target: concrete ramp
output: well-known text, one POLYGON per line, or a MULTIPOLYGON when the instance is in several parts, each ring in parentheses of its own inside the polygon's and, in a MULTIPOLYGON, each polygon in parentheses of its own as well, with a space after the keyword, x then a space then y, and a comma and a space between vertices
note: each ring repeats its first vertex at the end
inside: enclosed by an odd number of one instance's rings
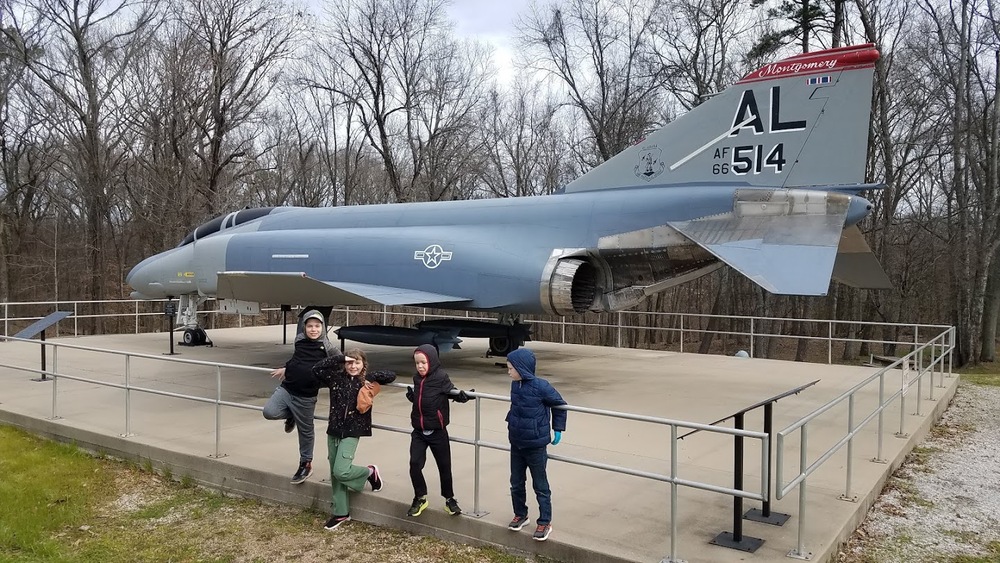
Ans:
MULTIPOLYGON (((548 465, 553 492, 553 532, 548 542, 533 542, 529 529, 513 533, 505 528, 511 517, 508 455, 503 451, 480 447, 476 484, 476 447, 462 443, 452 444, 456 493, 465 515, 453 518, 445 513, 433 462, 423 470, 430 487, 430 508, 416 519, 405 516, 413 494, 408 475, 408 434, 382 429, 360 443, 357 463, 378 463, 386 483, 381 493, 365 492, 352 496, 352 518, 461 542, 496 545, 566 561, 656 561, 676 559, 692 562, 785 561, 801 542, 814 561, 825 561, 859 524, 888 476, 946 407, 957 386, 957 377, 940 377, 932 390, 924 387, 918 402, 912 389, 901 414, 898 402, 884 413, 882 457, 878 460, 877 420, 871 420, 854 440, 850 491, 847 487, 847 447, 842 448, 807 480, 803 520, 797 490, 770 504, 771 511, 792 516, 782 527, 743 519, 741 534, 764 541, 753 554, 709 543, 721 533, 734 531, 734 497, 682 486, 677 487, 677 536, 671 543, 671 483, 552 460, 548 465)), ((296 435, 283 433, 281 422, 265 421, 257 410, 222 405, 216 434, 216 405, 131 391, 126 422, 126 391, 93 383, 98 381, 124 385, 127 363, 130 385, 215 400, 217 378, 222 382, 222 401, 260 408, 277 384, 264 369, 282 365, 293 349, 281 343, 281 327, 212 330, 213 348, 185 348, 175 357, 258 367, 258 371, 169 363, 158 358, 168 347, 165 334, 81 337, 48 341, 155 355, 147 359, 61 348, 50 356, 49 371, 95 381, 33 382, 38 366, 38 343, 0 342, 0 422, 128 459, 151 459, 156 467, 169 467, 173 475, 236 493, 329 511, 329 473, 322 421, 318 421, 313 478, 298 487, 288 482, 297 465, 296 435), (57 418, 51 420, 55 384, 57 418)), ((666 352, 530 342, 538 358, 538 374, 548 379, 571 405, 707 424, 788 390, 819 379, 818 383, 773 405, 774 431, 783 429, 870 377, 875 369, 666 352)), ((562 443, 549 449, 551 455, 670 476, 670 427, 571 411, 562 443)), ((677 478, 724 488, 734 487, 734 438, 700 431, 677 442, 677 478)), ((467 338, 462 349, 442 354, 442 364, 458 387, 507 397, 511 385, 501 358, 485 358, 486 343, 467 338)), ((464 441, 475 440, 477 413, 481 423, 479 441, 506 446, 506 402, 483 399, 452 406, 451 436, 464 441)), ((843 437, 848 427, 847 401, 810 422, 806 454, 810 464, 843 437)), ((374 419, 379 426, 408 430, 410 405, 399 388, 388 388, 375 400, 374 419)), ((364 346, 373 368, 397 370, 401 384, 413 377, 412 357, 409 349, 364 346)), ((744 489, 759 493, 762 470, 759 441, 746 439, 744 489)), ((785 482, 798 472, 799 441, 797 432, 785 440, 785 482)), ((857 392, 854 413, 866 413, 879 404, 878 384, 857 392)), ((763 431, 763 412, 760 408, 745 415, 747 430, 763 431)), ((886 376, 884 394, 899 390, 904 370, 893 370, 886 376)), ((325 415, 329 401, 322 391, 316 413, 325 415)), ((758 501, 743 501, 742 512, 761 507, 758 501)), ((532 522, 538 509, 529 489, 532 522)))

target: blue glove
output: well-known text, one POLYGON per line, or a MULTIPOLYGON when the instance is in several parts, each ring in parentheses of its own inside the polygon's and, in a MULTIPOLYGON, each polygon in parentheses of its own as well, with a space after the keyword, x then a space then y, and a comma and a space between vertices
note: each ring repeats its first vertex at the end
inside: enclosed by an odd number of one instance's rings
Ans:
POLYGON ((562 432, 560 431, 555 431, 554 433, 554 437, 551 443, 553 445, 558 445, 561 439, 561 436, 562 432))

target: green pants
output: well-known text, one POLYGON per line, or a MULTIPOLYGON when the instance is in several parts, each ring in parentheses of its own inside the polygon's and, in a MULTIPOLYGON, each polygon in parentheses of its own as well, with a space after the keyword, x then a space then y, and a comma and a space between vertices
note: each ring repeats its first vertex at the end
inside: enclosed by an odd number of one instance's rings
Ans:
POLYGON ((329 458, 331 473, 333 515, 338 516, 348 515, 350 511, 349 490, 361 491, 366 483, 369 475, 369 467, 353 465, 353 461, 359 441, 357 437, 343 438, 338 438, 327 435, 329 458))

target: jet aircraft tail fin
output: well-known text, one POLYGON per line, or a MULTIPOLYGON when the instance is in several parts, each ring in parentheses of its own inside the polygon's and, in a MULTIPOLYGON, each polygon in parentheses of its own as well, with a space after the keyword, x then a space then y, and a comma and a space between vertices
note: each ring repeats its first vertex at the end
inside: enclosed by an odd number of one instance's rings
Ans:
POLYGON ((874 65, 880 54, 871 43, 798 55, 761 67, 727 89, 649 135, 644 139, 567 185, 566 193, 626 187, 687 185, 707 182, 754 187, 789 188, 822 185, 843 185, 861 183, 864 175, 874 65))

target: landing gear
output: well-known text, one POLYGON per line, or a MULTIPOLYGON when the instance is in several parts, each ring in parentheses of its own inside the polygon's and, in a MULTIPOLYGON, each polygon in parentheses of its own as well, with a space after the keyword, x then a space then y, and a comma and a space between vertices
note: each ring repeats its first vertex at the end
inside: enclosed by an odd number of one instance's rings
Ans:
POLYGON ((497 337, 491 337, 489 340, 489 350, 488 354, 492 356, 504 356, 520 347, 521 343, 508 336, 501 336, 497 337))
POLYGON ((204 329, 199 327, 195 328, 188 328, 184 330, 182 338, 182 344, 186 346, 199 346, 209 344, 211 344, 204 329))
POLYGON ((187 294, 179 296, 179 307, 176 313, 178 329, 184 328, 180 344, 184 346, 213 346, 212 341, 208 337, 206 332, 198 324, 197 313, 199 306, 207 299, 197 294, 187 294))

